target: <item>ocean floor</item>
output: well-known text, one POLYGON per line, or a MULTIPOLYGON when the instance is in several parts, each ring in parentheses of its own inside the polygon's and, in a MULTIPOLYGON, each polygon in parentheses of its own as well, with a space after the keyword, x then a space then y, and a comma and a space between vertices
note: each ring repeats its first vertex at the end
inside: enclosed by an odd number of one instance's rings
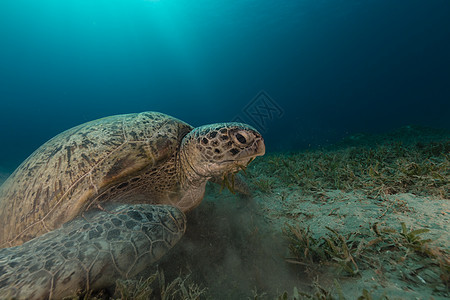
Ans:
MULTIPOLYGON (((156 299, 222 299, 449 299, 450 284, 450 132, 408 126, 384 135, 354 135, 331 147, 300 152, 269 154, 254 161, 242 175, 252 191, 252 196, 246 197, 234 194, 216 184, 209 184, 205 199, 200 206, 188 214, 188 227, 185 237, 147 275, 159 272, 145 282, 122 282, 114 297, 132 299, 144 294, 156 299)), ((0 169, 0 182, 8 172, 0 169)))
POLYGON ((294 153, 270 154, 253 162, 243 176, 254 193, 250 198, 234 195, 216 185, 210 184, 204 202, 188 216, 189 222, 186 236, 160 264, 159 269, 166 271, 166 277, 189 276, 188 281, 206 289, 203 296, 212 299, 449 299, 450 282, 450 132, 408 126, 384 135, 370 135, 360 134, 350 137, 331 147, 294 153))

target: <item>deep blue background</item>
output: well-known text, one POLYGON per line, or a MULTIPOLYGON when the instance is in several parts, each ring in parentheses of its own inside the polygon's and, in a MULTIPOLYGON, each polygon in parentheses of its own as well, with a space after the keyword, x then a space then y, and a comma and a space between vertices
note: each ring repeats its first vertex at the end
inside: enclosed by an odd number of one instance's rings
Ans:
POLYGON ((167 113, 194 125, 230 120, 242 114, 243 107, 264 89, 284 111, 283 117, 267 121, 264 134, 269 151, 295 149, 330 142, 350 133, 365 131, 380 132, 410 124, 450 128, 450 0, 405 1, 379 0, 354 1, 348 0, 250 0, 228 1, 198 0, 168 0, 154 1, 132 0, 1 0, 0 9, 0 166, 11 168, 16 166, 37 147, 61 131, 89 120, 114 114, 153 110, 167 113))

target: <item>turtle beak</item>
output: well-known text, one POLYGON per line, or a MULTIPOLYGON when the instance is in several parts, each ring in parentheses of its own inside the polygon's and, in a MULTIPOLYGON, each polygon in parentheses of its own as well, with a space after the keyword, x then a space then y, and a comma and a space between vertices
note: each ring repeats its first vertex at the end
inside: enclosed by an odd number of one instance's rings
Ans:
POLYGON ((254 150, 258 153, 254 156, 263 156, 265 153, 265 144, 263 139, 261 136, 261 138, 256 141, 255 140, 256 145, 256 149, 254 150))
POLYGON ((258 156, 263 156, 265 153, 265 145, 264 141, 262 137, 259 137, 254 141, 252 145, 243 151, 242 156, 246 157, 247 158, 254 158, 258 156))
POLYGON ((240 153, 238 158, 237 156, 235 160, 231 160, 228 162, 233 162, 233 167, 234 165, 235 170, 240 170, 243 166, 247 166, 258 156, 263 156, 265 153, 265 145, 264 141, 261 137, 253 142, 252 146, 246 149, 240 153))

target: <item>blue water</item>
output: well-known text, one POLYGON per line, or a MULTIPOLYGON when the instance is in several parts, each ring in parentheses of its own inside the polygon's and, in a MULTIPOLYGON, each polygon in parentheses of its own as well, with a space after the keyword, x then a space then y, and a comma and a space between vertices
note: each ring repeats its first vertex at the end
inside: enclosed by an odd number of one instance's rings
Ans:
POLYGON ((0 0, 0 166, 13 168, 41 144, 63 130, 93 119, 115 114, 153 110, 173 115, 195 126, 208 123, 240 119, 260 127, 264 134, 268 151, 292 150, 329 143, 354 132, 380 132, 411 124, 450 128, 450 2, 446 0, 409 1, 373 0, 360 1, 342 0, 251 0, 229 1, 195 0, 190 1, 174 0, 148 1, 138 0, 0 0), (266 92, 263 99, 255 98, 261 90, 266 92))

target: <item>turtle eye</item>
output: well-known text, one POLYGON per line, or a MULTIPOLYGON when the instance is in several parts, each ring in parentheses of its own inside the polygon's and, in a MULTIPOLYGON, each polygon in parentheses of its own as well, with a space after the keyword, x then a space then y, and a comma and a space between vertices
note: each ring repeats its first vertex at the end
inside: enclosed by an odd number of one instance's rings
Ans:
POLYGON ((246 145, 250 143, 251 143, 251 138, 247 132, 245 131, 238 131, 232 135, 234 142, 238 145, 246 145))
POLYGON ((241 144, 245 144, 246 142, 246 138, 242 135, 239 133, 236 134, 236 138, 241 144))

